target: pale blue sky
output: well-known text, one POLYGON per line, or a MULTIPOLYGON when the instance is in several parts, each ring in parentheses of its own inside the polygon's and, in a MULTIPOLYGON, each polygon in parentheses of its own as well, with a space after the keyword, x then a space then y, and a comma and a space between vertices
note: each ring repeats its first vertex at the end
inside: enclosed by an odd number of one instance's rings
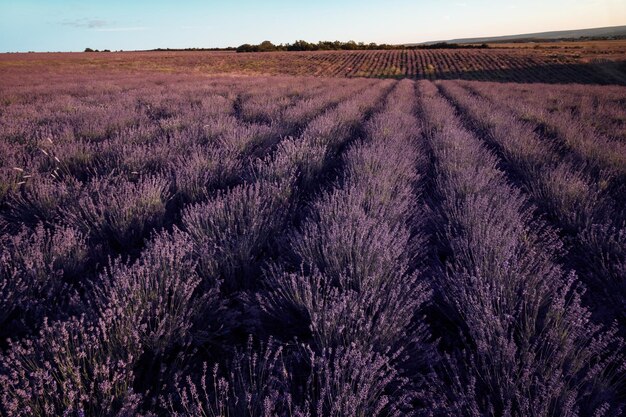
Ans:
POLYGON ((83 0, 0 0, 0 51, 81 51, 86 47, 117 50, 150 49, 160 47, 180 48, 187 47, 214 47, 237 46, 243 43, 258 43, 266 39, 276 43, 292 42, 298 39, 311 41, 332 40, 386 43, 407 43, 464 37, 504 35, 554 30, 626 25, 626 0, 388 0, 384 1, 362 0, 319 0, 305 3, 276 0, 255 1, 239 0, 221 2, 210 0, 111 0, 105 1, 83 0))

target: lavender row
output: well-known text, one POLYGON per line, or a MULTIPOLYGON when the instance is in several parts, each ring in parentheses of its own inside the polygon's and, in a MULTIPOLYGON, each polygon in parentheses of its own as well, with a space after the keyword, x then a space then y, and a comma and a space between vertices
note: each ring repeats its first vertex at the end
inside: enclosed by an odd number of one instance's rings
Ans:
POLYGON ((185 210, 182 221, 183 226, 194 238, 203 259, 213 265, 206 265, 208 276, 220 276, 226 280, 226 286, 234 291, 255 288, 254 284, 243 282, 255 274, 250 272, 259 266, 255 259, 262 259, 261 253, 269 237, 279 231, 294 214, 289 212, 302 192, 312 187, 326 169, 341 147, 350 137, 369 109, 375 105, 388 87, 388 83, 379 83, 312 121, 298 138, 289 138, 279 144, 276 153, 258 161, 252 169, 253 182, 247 182, 226 192, 207 202, 192 206, 185 210))
POLYGON ((441 84, 443 89, 463 111, 473 125, 483 134, 483 138, 500 152, 515 180, 520 182, 539 208, 546 211, 553 222, 572 237, 572 266, 577 268, 586 284, 593 290, 592 299, 596 305, 606 304, 603 300, 609 300, 613 306, 605 314, 623 319, 626 303, 626 213, 612 197, 601 189, 602 180, 595 181, 568 160, 560 157, 557 152, 535 135, 532 129, 516 120, 515 116, 485 101, 477 99, 453 83, 441 84))
POLYGON ((587 116, 582 115, 590 112, 583 108, 593 104, 583 101, 576 107, 568 109, 563 100, 551 99, 553 93, 537 88, 532 95, 523 95, 518 92, 506 90, 493 85, 483 85, 463 83, 464 87, 479 93, 499 106, 503 106, 513 112, 519 120, 526 123, 543 137, 554 142, 559 152, 568 156, 573 155, 572 159, 581 171, 589 171, 596 182, 604 182, 601 187, 612 187, 611 194, 619 198, 626 190, 623 188, 626 177, 626 144, 606 137, 595 130, 587 116), (564 109, 558 112, 554 109, 564 109))
MULTIPOLYGON (((210 268, 224 268, 219 273, 229 278, 223 287, 228 294, 259 289, 261 282, 250 282, 250 278, 259 277, 260 268, 268 259, 258 260, 271 235, 280 235, 295 218, 303 200, 319 187, 318 182, 333 165, 338 155, 355 133, 355 129, 388 91, 392 82, 382 82, 355 99, 341 104, 335 112, 323 115, 307 126, 300 138, 282 143, 275 155, 259 162, 255 171, 257 182, 229 200, 226 207, 235 213, 222 228, 212 220, 225 218, 207 213, 208 207, 199 207, 187 213, 187 228, 202 248, 221 247, 215 242, 224 242, 230 250, 220 255, 210 268)), ((236 354, 229 368, 245 363, 252 375, 229 374, 217 376, 215 367, 213 377, 205 371, 197 384, 192 381, 178 388, 179 400, 170 400, 170 411, 176 415, 215 414, 253 414, 278 415, 289 412, 299 415, 305 410, 293 404, 292 388, 282 360, 278 366, 274 355, 283 351, 282 345, 270 341, 265 353, 250 351, 243 357, 236 354), (202 386, 212 386, 216 395, 198 398, 193 395, 202 386), (251 398, 251 403, 241 404, 237 399, 241 387, 246 387, 245 395, 251 398), (252 366, 254 358, 274 356, 274 361, 263 362, 259 367, 252 366), (250 381, 250 377, 260 379, 250 381)), ((267 303, 267 296, 257 292, 257 297, 267 303)), ((353 359, 347 353, 342 357, 346 362, 353 359)), ((250 305, 242 311, 253 311, 256 306, 250 305)), ((369 357, 363 360, 377 360, 369 357)), ((302 360, 302 352, 297 357, 302 360)))
POLYGON ((509 84, 507 89, 522 101, 541 103, 539 107, 546 107, 549 112, 570 115, 577 121, 583 120, 599 134, 615 141, 626 142, 626 126, 623 122, 626 115, 623 99, 625 92, 625 88, 620 86, 564 85, 539 85, 531 87, 521 84, 509 84))
MULTIPOLYGON (((182 91, 173 92, 168 90, 143 88, 120 97, 120 94, 95 98, 111 100, 115 97, 118 101, 114 107, 109 103, 104 107, 88 101, 84 103, 73 97, 76 102, 63 104, 63 96, 52 102, 54 110, 44 109, 38 120, 31 112, 36 104, 29 101, 23 105, 12 105, 5 114, 7 123, 4 130, 3 173, 10 177, 4 184, 14 190, 17 182, 24 182, 22 189, 28 188, 34 176, 72 177, 84 182, 96 174, 105 175, 111 172, 120 171, 132 179, 139 175, 152 175, 178 168, 176 157, 180 154, 207 154, 221 160, 231 156, 227 152, 248 148, 248 153, 252 153, 254 146, 247 144, 251 137, 257 136, 258 146, 293 131, 291 125, 284 126, 279 119, 270 124, 241 123, 232 115, 236 92, 228 83, 224 86, 211 86, 206 90, 188 92, 180 86, 182 91), (31 113, 21 114, 15 108, 27 108, 31 113)), ((316 110, 307 103, 303 103, 300 123, 305 122, 316 110)), ((285 110, 298 112, 298 107, 274 105, 270 108, 278 115, 285 110)), ((335 96, 324 95, 328 102, 342 96, 336 89, 328 88, 335 96)), ((281 93, 284 88, 279 85, 273 86, 281 93)), ((184 178, 186 173, 174 172, 184 178)), ((320 106, 325 102, 317 100, 320 106)))
POLYGON ((435 163, 436 175, 432 222, 438 239, 440 265, 435 275, 439 314, 449 320, 450 328, 441 337, 445 363, 439 371, 442 414, 475 416, 492 415, 530 416, 618 415, 616 385, 623 367, 623 342, 615 336, 616 329, 606 329, 590 321, 590 313, 580 303, 581 288, 574 273, 563 270, 556 261, 562 245, 555 233, 541 220, 534 217, 533 208, 522 192, 508 184, 506 176, 498 167, 498 159, 460 124, 453 109, 432 83, 420 82, 422 106, 435 163))
MULTIPOLYGON (((183 157, 182 153, 186 150, 181 140, 177 141, 179 156, 172 162, 173 178, 165 174, 127 179, 114 174, 92 180, 83 184, 72 178, 55 178, 48 182, 33 181, 33 189, 11 197, 5 218, 18 225, 32 212, 33 224, 40 223, 40 231, 32 238, 28 238, 30 228, 23 228, 15 236, 3 235, 3 267, 6 271, 1 290, 4 314, 2 322, 8 326, 5 334, 16 334, 15 319, 22 323, 38 323, 28 313, 31 304, 36 305, 51 294, 66 293, 73 288, 79 288, 89 282, 87 267, 104 258, 100 252, 109 253, 109 248, 126 257, 139 247, 151 231, 159 228, 167 214, 172 217, 172 197, 176 196, 184 206, 188 202, 206 200, 214 187, 224 187, 244 177, 247 167, 254 161, 242 162, 245 151, 255 139, 254 135, 247 136, 245 128, 240 132, 236 125, 228 124, 219 127, 225 134, 234 136, 237 145, 231 146, 225 136, 218 141, 219 145, 204 146, 183 157), (43 259, 37 265, 38 270, 45 266, 47 273, 33 271, 32 261, 17 252, 43 259), (76 254, 71 267, 57 254, 75 250, 76 254), (38 281, 32 278, 34 274, 40 274, 38 281), (206 149, 213 154, 209 160, 206 149), (44 224, 49 231, 44 232, 44 224)), ((362 89, 361 84, 354 83, 336 90, 332 96, 325 94, 325 100, 309 100, 301 107, 305 115, 313 115, 362 89)), ((45 304, 47 315, 63 310, 65 305, 45 304)), ((152 157, 157 150, 152 149, 144 154, 152 157)), ((289 107, 298 111, 299 105, 289 107)))
MULTIPOLYGON (((411 216, 416 207, 415 189, 421 174, 416 171, 421 159, 414 142, 420 131, 417 122, 411 114, 414 104, 414 87, 412 81, 399 82, 388 98, 385 110, 373 117, 365 127, 366 138, 354 144, 345 155, 343 174, 329 191, 324 192, 309 205, 308 214, 299 226, 289 234, 287 252, 292 254, 284 261, 269 268, 267 278, 270 294, 263 307, 274 319, 299 332, 303 349, 310 354, 305 366, 310 373, 303 383, 305 395, 297 415, 405 415, 411 408, 412 390, 408 389, 409 381, 402 374, 403 366, 421 367, 428 361, 431 347, 427 329, 417 317, 423 304, 429 299, 430 291, 416 267, 418 261, 411 256, 412 248, 420 245, 422 238, 418 225, 411 222, 411 216)), ((421 379, 415 374, 415 383, 421 379)))
MULTIPOLYGON (((292 169, 285 178, 279 170, 273 177, 280 178, 284 183, 261 180, 254 183, 241 185, 185 210, 182 223, 184 229, 157 235, 133 265, 117 260, 93 285, 85 299, 89 307, 85 318, 46 324, 38 337, 13 343, 2 360, 3 405, 9 415, 20 415, 21 410, 31 408, 34 415, 53 413, 73 415, 92 414, 99 410, 135 410, 149 400, 128 388, 137 385, 157 391, 162 388, 157 381, 172 381, 181 364, 166 367, 164 363, 190 349, 212 349, 234 329, 241 328, 242 311, 232 306, 239 303, 241 291, 251 289, 239 277, 243 267, 259 258, 269 235, 287 218, 292 169), (157 375, 150 374, 156 367, 157 375)), ((353 128, 389 85, 384 82, 316 118, 299 140, 290 140, 293 146, 309 146, 313 141, 324 150, 323 157, 328 159, 351 134, 353 128)), ((282 166, 290 156, 280 147, 273 157, 258 164, 282 166)), ((315 162, 316 168, 302 170, 309 173, 324 165, 324 161, 293 161, 293 168, 315 162)), ((215 352, 230 352, 228 346, 215 352)))

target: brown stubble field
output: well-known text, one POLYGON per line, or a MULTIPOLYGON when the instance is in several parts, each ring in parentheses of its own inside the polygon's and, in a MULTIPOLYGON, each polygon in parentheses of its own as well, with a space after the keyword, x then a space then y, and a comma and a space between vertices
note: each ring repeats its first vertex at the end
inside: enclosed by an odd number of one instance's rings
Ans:
POLYGON ((280 75, 303 76, 435 79, 458 79, 483 81, 606 84, 626 84, 626 40, 606 41, 492 44, 488 50, 440 49, 436 50, 356 51, 280 52, 270 53, 251 53, 188 51, 164 51, 89 53, 50 53, 0 54, 0 74, 4 83, 15 84, 26 73, 34 72, 40 75, 89 74, 106 72, 119 73, 132 73, 140 71, 205 75, 280 75))

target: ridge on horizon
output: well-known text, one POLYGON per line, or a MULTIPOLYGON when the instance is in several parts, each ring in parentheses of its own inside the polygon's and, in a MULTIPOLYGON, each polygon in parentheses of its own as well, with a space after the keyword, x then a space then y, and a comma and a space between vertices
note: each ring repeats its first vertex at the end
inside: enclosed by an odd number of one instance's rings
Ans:
POLYGON ((405 43, 406 46, 438 43, 442 42, 455 43, 473 43, 494 42, 517 41, 534 41, 543 40, 552 41, 566 39, 576 40, 582 38, 626 38, 626 25, 614 26, 579 29, 562 30, 537 32, 509 35, 485 36, 441 40, 413 43, 405 43))

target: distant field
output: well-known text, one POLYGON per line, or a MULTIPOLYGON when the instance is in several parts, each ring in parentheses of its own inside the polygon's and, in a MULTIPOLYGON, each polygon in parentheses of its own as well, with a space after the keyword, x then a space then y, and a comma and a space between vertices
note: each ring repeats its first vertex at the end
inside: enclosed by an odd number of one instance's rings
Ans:
POLYGON ((83 71, 90 73, 101 70, 179 72, 199 74, 283 75, 341 77, 402 78, 425 79, 457 79, 487 81, 516 82, 626 84, 626 41, 599 41, 599 42, 528 44, 499 44, 497 48, 484 50, 418 50, 378 51, 337 51, 254 53, 239 54, 232 52, 159 52, 8 54, 0 54, 0 73, 6 81, 19 82, 25 71, 35 71, 42 75, 48 74, 83 71))

